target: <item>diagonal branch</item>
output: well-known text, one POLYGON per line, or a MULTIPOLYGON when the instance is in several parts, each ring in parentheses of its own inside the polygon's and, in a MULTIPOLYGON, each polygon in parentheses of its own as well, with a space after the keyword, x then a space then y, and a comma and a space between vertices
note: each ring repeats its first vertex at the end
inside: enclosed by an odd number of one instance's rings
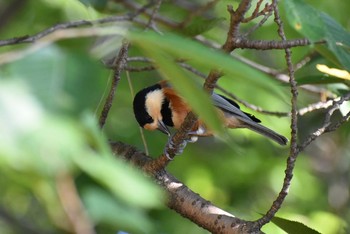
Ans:
POLYGON ((102 129, 105 123, 115 95, 116 89, 118 85, 120 79, 121 73, 123 70, 126 64, 126 60, 129 46, 129 42, 123 42, 117 57, 116 58, 113 64, 115 68, 112 81, 111 88, 108 95, 101 113, 99 120, 99 124, 101 129, 102 129))
POLYGON ((0 40, 0 47, 5 46, 24 43, 32 43, 56 31, 64 29, 73 28, 84 26, 90 26, 104 24, 113 22, 117 22, 132 21, 133 19, 131 16, 127 15, 123 16, 114 16, 100 19, 91 21, 86 20, 82 20, 63 23, 55 25, 38 33, 31 36, 27 35, 13 38, 10 39, 0 40))
POLYGON ((350 100, 350 92, 345 95, 337 100, 332 100, 332 105, 329 106, 322 126, 308 136, 308 137, 302 144, 298 146, 298 152, 299 152, 303 151, 306 147, 318 137, 328 132, 334 131, 339 128, 342 124, 349 120, 350 112, 348 113, 335 123, 332 124, 331 118, 335 110, 339 109, 339 107, 343 102, 348 101, 350 100))
POLYGON ((119 142, 110 143, 113 153, 118 157, 120 157, 139 168, 153 178, 168 194, 168 199, 167 206, 203 228, 213 233, 241 234, 250 233, 261 233, 259 229, 253 227, 253 223, 240 219, 217 207, 210 202, 201 197, 199 194, 195 193, 180 181, 163 169, 155 171, 153 170, 149 170, 149 163, 153 160, 132 146, 119 142))

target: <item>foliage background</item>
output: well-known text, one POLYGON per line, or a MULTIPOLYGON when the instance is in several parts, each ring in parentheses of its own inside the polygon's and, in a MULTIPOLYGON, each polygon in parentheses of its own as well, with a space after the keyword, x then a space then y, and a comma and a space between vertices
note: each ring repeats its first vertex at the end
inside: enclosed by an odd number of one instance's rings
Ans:
MULTIPOLYGON (((120 161, 110 157, 106 139, 119 140, 143 149, 140 133, 132 112, 132 96, 124 73, 118 87, 117 94, 102 137, 94 119, 99 115, 101 98, 105 94, 111 72, 105 68, 93 52, 98 40, 94 38, 78 38, 59 41, 17 61, 0 67, 0 227, 0 233, 17 233, 25 227, 47 233, 68 232, 69 226, 59 195, 57 184, 62 173, 73 177, 82 200, 88 212, 97 226, 97 233, 114 233, 119 230, 135 233, 143 231, 147 233, 207 233, 200 228, 162 205, 162 194, 152 183, 120 161)), ((288 149, 277 145, 253 133, 243 130, 230 131, 226 139, 208 138, 188 146, 183 154, 170 164, 167 170, 206 199, 240 217, 250 220, 256 219, 269 208, 282 183, 288 149)), ((349 168, 350 162, 349 137, 350 127, 348 122, 336 132, 322 136, 302 153, 298 160, 290 193, 278 216, 294 220, 298 220, 323 233, 344 233, 349 224, 350 216, 349 205, 349 168)), ((83 19, 89 20, 105 16, 125 14, 126 10, 119 3, 111 1, 29 0, 24 2, 11 18, 0 26, 0 39, 34 34, 57 23, 83 19)), ((262 78, 262 82, 254 82, 250 79, 224 76, 218 83, 242 99, 268 110, 289 112, 289 87, 280 83, 262 78)), ((313 7, 330 15, 346 29, 350 28, 348 13, 350 2, 335 0, 331 1, 308 1, 313 7)), ((282 70, 286 67, 282 51, 237 50, 236 53, 263 65, 282 70)), ((204 33, 205 37, 212 39, 221 44, 226 36, 228 14, 225 5, 238 2, 221 1, 207 14, 227 18, 216 27, 204 33)), ((300 118, 299 138, 303 139, 322 122, 324 111, 318 111, 300 118)), ((289 136, 289 119, 254 113, 264 124, 285 135, 289 136)), ((130 73, 134 89, 138 90, 161 79, 157 72, 130 73)), ((145 132, 151 156, 161 154, 166 141, 165 136, 157 132, 145 132)), ((276 26, 270 20, 252 36, 257 39, 276 39, 276 26)), ((296 73, 297 79, 312 75, 320 75, 314 66, 319 63, 330 63, 319 56, 296 73)), ((186 13, 169 0, 162 5, 160 13, 178 20, 186 13)), ((319 100, 319 96, 301 90, 299 102, 300 108, 319 100)), ((297 62, 312 50, 312 46, 293 49, 293 61, 297 62)), ((302 37, 288 25, 283 8, 281 7, 287 38, 297 38, 302 37)), ((267 233, 284 233, 272 224, 267 224, 263 230, 267 233)), ((1 53, 24 48, 29 45, 17 45, 0 48, 1 53)), ((132 47, 129 56, 139 56, 142 52, 136 47, 132 47)), ((338 89, 340 84, 325 84, 326 89, 338 89)), ((209 72, 210 68, 196 65, 203 73, 209 72)), ((5 1, 0 4, 3 9, 12 1, 5 1)))

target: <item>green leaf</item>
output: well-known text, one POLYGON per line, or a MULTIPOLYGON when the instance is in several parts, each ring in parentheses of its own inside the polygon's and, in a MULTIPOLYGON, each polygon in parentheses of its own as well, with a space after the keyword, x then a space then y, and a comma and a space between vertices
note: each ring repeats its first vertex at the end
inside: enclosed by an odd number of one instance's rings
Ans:
POLYGON ((328 47, 336 56, 342 65, 348 70, 350 70, 350 33, 345 30, 341 25, 328 15, 324 13, 321 13, 321 17, 325 24, 327 30, 326 31, 327 36, 326 37, 328 47))
POLYGON ((207 31, 208 31, 216 26, 226 18, 222 17, 221 17, 209 19, 201 17, 195 17, 190 23, 180 30, 179 29, 179 33, 181 33, 187 36, 195 36, 203 33, 207 31))
POLYGON ((195 41, 172 34, 160 35, 150 31, 146 32, 130 32, 128 36, 133 41, 138 44, 142 48, 153 52, 158 50, 178 58, 184 59, 189 62, 198 64, 211 69, 214 68, 221 69, 227 77, 231 78, 234 83, 239 80, 249 80, 254 85, 258 85, 273 91, 274 92, 282 94, 282 91, 273 85, 272 85, 270 77, 263 73, 235 59, 219 50, 214 50, 203 45, 195 41))
POLYGON ((150 50, 148 46, 142 46, 146 44, 140 44, 149 56, 153 58, 159 66, 158 69, 165 79, 169 80, 175 89, 180 93, 193 109, 195 113, 199 115, 200 117, 209 127, 211 129, 218 133, 222 133, 223 128, 217 112, 213 105, 207 105, 212 102, 210 98, 195 81, 192 77, 187 75, 178 65, 176 65, 173 58, 166 54, 160 49, 150 50))
POLYGON ((222 124, 220 120, 216 110, 213 105, 207 105, 212 102, 210 98, 195 81, 194 79, 188 79, 192 76, 189 76, 174 63, 174 59, 166 59, 166 55, 161 52, 154 57, 159 65, 160 72, 169 80, 170 80, 173 86, 188 102, 193 109, 209 127, 218 133, 222 133, 222 124))
POLYGON ((152 224, 144 212, 138 207, 133 207, 127 206, 123 203, 116 199, 108 193, 97 187, 92 186, 82 192, 83 200, 87 208, 89 215, 93 218, 95 223, 106 223, 116 228, 124 230, 131 231, 135 233, 151 233, 152 224))
POLYGON ((274 217, 272 220, 273 223, 282 229, 289 234, 320 234, 319 232, 307 226, 302 223, 295 221, 293 221, 286 219, 278 217, 274 217))
POLYGON ((119 160, 108 157, 100 157, 100 155, 88 154, 84 155, 75 155, 74 160, 78 167, 97 181, 106 186, 113 193, 118 197, 130 204, 148 208, 158 207, 162 205, 162 191, 147 178, 138 171, 125 163, 119 160))
POLYGON ((66 16, 69 20, 82 20, 80 19, 89 20, 93 20, 98 18, 98 12, 91 7, 89 6, 84 5, 83 3, 78 0, 40 0, 43 2, 55 8, 58 8, 64 12, 66 16))
POLYGON ((305 3, 301 0, 291 0, 289 1, 284 1, 285 7, 287 13, 287 17, 289 22, 294 29, 307 37, 313 42, 325 39, 326 35, 325 30, 325 24, 321 19, 320 12, 315 9, 311 6, 305 3))
POLYGON ((307 76, 298 78, 297 81, 298 85, 313 84, 324 84, 341 83, 349 83, 347 80, 341 79, 337 77, 325 75, 318 75, 316 76, 307 76))
POLYGON ((251 81, 253 86, 256 85, 262 86, 266 89, 271 90, 282 95, 282 91, 272 84, 270 78, 259 72, 225 54, 220 51, 210 49, 194 41, 171 34, 161 35, 151 32, 129 32, 129 39, 146 52, 146 54, 154 59, 158 65, 158 69, 163 77, 171 81, 177 91, 179 91, 189 103, 197 114, 214 130, 220 131, 221 127, 216 114, 213 108, 208 108, 209 98, 205 96, 197 85, 194 79, 177 66, 174 61, 179 58, 185 59, 189 62, 192 62, 206 67, 219 69, 223 71, 226 77, 232 77, 232 83, 237 82, 239 78, 251 81))
MULTIPOLYGON (((319 11, 311 6, 307 4, 302 0, 290 0, 288 1, 284 1, 285 6, 288 20, 292 27, 313 42, 321 40, 326 40, 327 44, 327 48, 333 53, 344 68, 350 71, 350 55, 349 51, 350 45, 350 34, 338 23, 332 18, 328 15, 324 13, 319 11)), ((333 61, 333 57, 331 56, 322 49, 322 46, 317 46, 316 49, 330 60, 333 61)))

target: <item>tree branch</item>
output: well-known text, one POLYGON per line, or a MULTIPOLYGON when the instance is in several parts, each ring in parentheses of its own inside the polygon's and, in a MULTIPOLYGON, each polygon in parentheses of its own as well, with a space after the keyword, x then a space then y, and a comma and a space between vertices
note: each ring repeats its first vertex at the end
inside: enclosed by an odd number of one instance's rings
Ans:
MULTIPOLYGON (((286 50, 284 49, 295 47, 304 46, 312 44, 309 39, 305 38, 288 40, 283 41, 265 40, 248 40, 245 38, 236 38, 233 42, 235 48, 247 49, 266 50, 281 49, 286 50)), ((323 40, 322 40, 321 41, 313 42, 315 44, 322 44, 327 42, 323 40)))
MULTIPOLYGON (((298 155, 297 144, 297 123, 298 119, 297 110, 297 101, 298 95, 297 84, 295 80, 294 74, 294 70, 291 57, 291 52, 290 48, 285 48, 285 57, 288 68, 288 71, 290 79, 289 82, 292 96, 291 101, 291 143, 289 155, 287 159, 287 167, 285 171, 285 176, 281 190, 277 197, 270 208, 264 216, 256 221, 256 223, 260 228, 267 223, 270 222, 277 212, 281 207, 288 193, 293 175, 294 166, 298 155)), ((277 0, 273 0, 273 6, 275 18, 275 22, 278 27, 278 33, 283 42, 287 40, 284 32, 283 23, 280 18, 278 5, 277 0)))
POLYGON ((109 17, 91 21, 83 20, 69 22, 58 24, 45 30, 31 36, 27 35, 13 38, 4 40, 0 40, 0 47, 5 46, 24 43, 32 43, 56 31, 64 29, 80 27, 81 26, 91 26, 108 23, 115 22, 132 21, 133 19, 134 18, 128 15, 124 15, 126 16, 117 16, 109 17))
POLYGON ((350 93, 347 93, 347 94, 340 98, 336 100, 334 100, 328 101, 332 103, 328 108, 328 110, 322 126, 312 133, 307 138, 300 146, 299 144, 297 151, 299 152, 303 151, 306 147, 318 137, 324 134, 324 133, 333 131, 337 129, 344 123, 349 120, 350 112, 348 113, 339 120, 336 122, 332 124, 331 118, 335 110, 339 109, 339 106, 345 101, 349 101, 350 99, 350 93))
POLYGON ((129 42, 123 42, 123 43, 115 60, 113 64, 115 68, 115 69, 112 81, 111 88, 108 95, 101 113, 99 120, 99 124, 101 129, 102 129, 104 125, 106 120, 114 98, 116 89, 118 85, 120 79, 121 73, 123 70, 126 64, 127 55, 129 46, 129 42))
POLYGON ((250 233, 261 233, 260 230, 253 226, 251 222, 242 220, 217 207, 210 202, 204 199, 198 194, 195 193, 186 186, 185 185, 163 169, 155 170, 150 170, 149 165, 153 160, 132 146, 119 142, 110 143, 112 150, 116 157, 120 157, 139 168, 153 178, 168 194, 168 201, 167 203, 168 207, 174 210, 183 216, 189 219, 203 228, 213 233, 241 234, 250 233))

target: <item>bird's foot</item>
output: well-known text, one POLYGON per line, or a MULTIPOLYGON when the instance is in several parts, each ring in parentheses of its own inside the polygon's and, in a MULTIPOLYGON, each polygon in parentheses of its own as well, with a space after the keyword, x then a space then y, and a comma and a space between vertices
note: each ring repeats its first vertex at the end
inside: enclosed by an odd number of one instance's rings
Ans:
POLYGON ((189 140, 185 140, 180 144, 176 147, 175 148, 175 143, 173 142, 172 137, 169 137, 168 141, 164 150, 164 154, 169 160, 173 160, 172 156, 171 158, 168 152, 170 150, 174 150, 176 148, 176 150, 175 155, 179 155, 182 154, 188 142, 190 142, 189 140))
POLYGON ((202 127, 199 127, 196 131, 192 131, 188 132, 188 137, 187 141, 191 143, 193 143, 197 141, 199 136, 203 135, 204 133, 205 135, 206 130, 205 128, 201 126, 202 127))

